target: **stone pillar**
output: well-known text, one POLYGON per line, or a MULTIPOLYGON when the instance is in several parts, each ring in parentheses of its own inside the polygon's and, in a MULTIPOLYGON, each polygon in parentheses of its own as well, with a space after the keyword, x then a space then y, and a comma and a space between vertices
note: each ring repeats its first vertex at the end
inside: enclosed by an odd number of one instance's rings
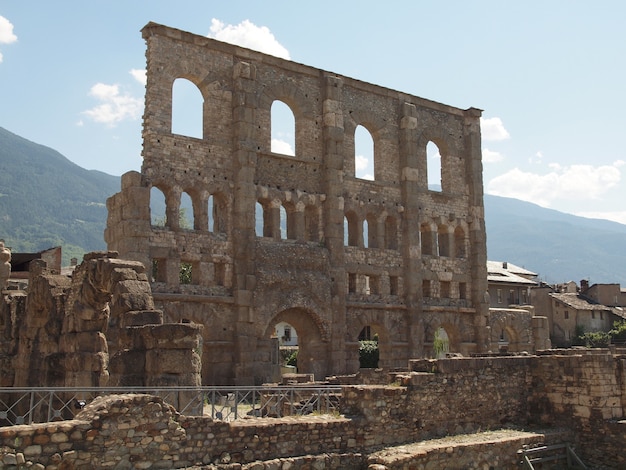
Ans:
POLYGON ((257 342, 254 325, 254 314, 252 302, 255 285, 255 246, 256 242, 255 225, 255 214, 256 192, 254 180, 257 159, 256 110, 256 69, 254 65, 244 62, 237 62, 233 68, 233 166, 234 182, 233 205, 233 230, 232 234, 234 251, 233 258, 233 294, 237 317, 235 327, 234 366, 234 381, 236 385, 253 385, 257 342))
POLYGON ((329 372, 339 374, 356 372, 359 367, 358 356, 348 358, 345 345, 346 331, 346 275, 344 261, 344 200, 342 196, 344 155, 343 147, 344 129, 342 102, 342 92, 343 82, 341 78, 327 74, 322 77, 323 103, 323 122, 324 152, 323 165, 326 199, 323 206, 325 246, 329 249, 331 288, 331 305, 332 317, 329 372))
POLYGON ((533 316, 531 320, 532 322, 532 331, 533 337, 534 351, 547 349, 551 349, 551 342, 549 334, 549 325, 548 318, 544 316, 533 316))
POLYGON ((476 348, 478 352, 486 352, 489 348, 488 324, 489 304, 485 294, 488 290, 487 281, 487 254, 483 194, 480 118, 482 111, 474 108, 465 111, 464 132, 465 153, 464 158, 466 165, 465 169, 469 192, 469 207, 470 215, 468 220, 470 248, 469 259, 472 284, 471 293, 472 305, 476 312, 474 320, 476 348))
POLYGON ((423 353, 424 345, 424 331, 422 309, 422 294, 421 255, 419 235, 420 234, 419 181, 417 131, 417 111, 415 105, 403 102, 399 126, 399 136, 401 191, 404 209, 401 227, 403 243, 401 248, 404 261, 404 272, 403 293, 407 310, 407 322, 409 330, 408 339, 408 358, 420 357, 423 353))
POLYGON ((141 262, 148 270, 151 264, 149 249, 149 242, 151 230, 150 209, 150 188, 144 185, 140 173, 133 171, 124 174, 121 179, 121 191, 107 199, 108 218, 104 236, 109 251, 117 251, 122 258, 141 262))

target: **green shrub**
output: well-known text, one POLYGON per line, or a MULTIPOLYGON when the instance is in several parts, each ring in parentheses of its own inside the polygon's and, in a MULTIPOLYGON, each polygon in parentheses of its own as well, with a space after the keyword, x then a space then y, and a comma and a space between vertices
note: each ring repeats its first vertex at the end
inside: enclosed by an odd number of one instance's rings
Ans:
POLYGON ((620 341, 626 341, 626 320, 623 320, 614 322, 613 329, 609 331, 609 333, 612 339, 620 341))
POLYGON ((581 339, 583 340, 585 346, 591 348, 599 348, 608 347, 611 337, 609 333, 605 332, 590 332, 582 335, 581 339))
POLYGON ((379 350, 377 341, 369 340, 359 341, 359 359, 361 368, 377 368, 379 359, 379 350))
POLYGON ((297 367, 297 363, 298 349, 291 354, 287 360, 286 365, 290 366, 294 366, 297 367))

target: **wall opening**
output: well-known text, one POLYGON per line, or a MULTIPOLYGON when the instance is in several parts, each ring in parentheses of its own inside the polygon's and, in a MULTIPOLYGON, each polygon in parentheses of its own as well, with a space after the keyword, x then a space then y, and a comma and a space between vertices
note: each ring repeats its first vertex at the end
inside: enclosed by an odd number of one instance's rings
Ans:
POLYGON ((370 325, 366 325, 361 330, 358 337, 359 347, 359 364, 360 368, 378 368, 380 356, 379 343, 378 345, 379 339, 378 335, 370 325))
POLYGON ((150 190, 150 203, 151 225, 155 227, 166 227, 167 223, 166 212, 166 201, 164 193, 157 187, 153 186, 150 190))
POLYGON ((255 207, 255 232, 257 237, 271 237, 271 232, 269 218, 265 208, 260 202, 256 202, 255 207))
POLYGON ((201 93, 194 83, 184 78, 179 78, 174 81, 172 88, 172 114, 171 133, 201 139, 203 138, 203 98, 201 93))
POLYGON ((186 192, 182 192, 181 197, 179 211, 179 227, 184 230, 190 230, 194 228, 194 223, 193 202, 191 196, 186 192))
POLYGON ((450 351, 449 346, 449 336, 444 328, 440 327, 435 332, 433 340, 433 353, 435 358, 438 359, 445 358, 447 353, 450 351))
POLYGON ((438 146, 433 142, 429 141, 426 148, 427 162, 428 188, 433 191, 442 192, 442 170, 440 150, 438 146))
POLYGON ((374 143, 371 133, 364 127, 360 125, 356 127, 354 140, 355 144, 354 167, 355 165, 355 177, 366 180, 375 180, 374 163, 374 143))
POLYGON ((290 107, 282 101, 276 100, 271 104, 271 152, 291 156, 295 156, 295 120, 294 115, 290 107))
POLYGON ((345 215, 344 224, 344 244, 347 246, 353 246, 358 247, 360 244, 361 230, 359 230, 359 221, 357 215, 353 212, 349 212, 345 215))
POLYGON ((441 224, 438 228, 438 236, 437 241, 438 251, 438 255, 444 257, 450 257, 450 238, 447 226, 441 224))

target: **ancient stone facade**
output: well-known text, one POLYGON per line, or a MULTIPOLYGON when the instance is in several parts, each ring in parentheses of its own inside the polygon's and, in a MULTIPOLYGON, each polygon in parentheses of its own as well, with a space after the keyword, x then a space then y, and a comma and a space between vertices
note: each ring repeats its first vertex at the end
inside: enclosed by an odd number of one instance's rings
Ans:
POLYGON ((141 173, 131 172, 123 175, 121 192, 107 200, 109 215, 105 238, 110 249, 153 268, 152 287, 156 304, 170 321, 189 320, 203 325, 202 383, 207 384, 249 384, 267 381, 276 374, 272 335, 275 325, 283 320, 296 328, 299 344, 298 370, 322 380, 326 375, 356 372, 358 368, 358 336, 366 327, 379 337, 381 367, 405 367, 408 359, 430 354, 436 332, 444 328, 451 351, 466 354, 489 350, 486 256, 479 109, 464 110, 152 23, 142 29, 147 45, 147 80, 143 135, 143 163, 141 173), (172 133, 172 89, 177 78, 191 81, 202 95, 202 139, 172 133), (272 103, 279 101, 289 106, 295 120, 295 157, 271 152, 270 137, 272 103), (358 125, 367 129, 374 141, 374 181, 355 177, 355 131, 358 125), (427 143, 437 144, 441 158, 441 192, 428 189, 427 143), (152 226, 150 206, 154 187, 163 193, 166 206, 165 227, 152 226), (192 199, 193 227, 180 226, 181 196, 192 199), (181 283, 181 266, 191 270, 191 282, 181 283), (262 229, 257 237, 256 214, 262 214, 262 229))
POLYGON ((34 260, 30 265, 28 291, 12 289, 3 290, 0 305, 0 387, 87 387, 132 385, 137 386, 200 385, 200 358, 194 350, 199 349, 201 325, 187 324, 163 324, 163 313, 155 309, 149 282, 143 265, 139 262, 118 259, 116 253, 97 253, 86 254, 83 262, 77 266, 71 277, 50 271, 43 260, 34 260))

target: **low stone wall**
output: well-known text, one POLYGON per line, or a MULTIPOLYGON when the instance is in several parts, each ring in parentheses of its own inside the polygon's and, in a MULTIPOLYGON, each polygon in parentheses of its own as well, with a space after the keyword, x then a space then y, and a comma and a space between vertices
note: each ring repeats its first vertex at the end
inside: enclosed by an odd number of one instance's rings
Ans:
POLYGON ((534 446, 545 442, 546 435, 539 433, 533 433, 510 430, 484 432, 470 435, 456 436, 433 440, 397 447, 388 448, 370 455, 367 460, 370 470, 437 469, 486 469, 491 468, 516 470, 520 468, 519 462, 520 458, 515 451, 525 446, 534 446))
MULTIPOLYGON (((626 446, 623 417, 624 377, 624 357, 598 351, 583 354, 513 357, 459 358, 434 361, 411 361, 413 372, 395 377, 398 382, 388 386, 369 385, 344 386, 341 407, 342 415, 244 419, 229 423, 202 417, 182 416, 159 398, 145 395, 124 395, 100 397, 91 402, 73 421, 0 428, 0 463, 7 467, 18 461, 30 462, 52 470, 90 468, 182 468, 197 465, 218 464, 225 468, 362 468, 368 456, 381 449, 446 436, 458 436, 487 429, 530 428, 534 425, 565 425, 575 433, 579 455, 594 468, 623 468, 625 461, 619 456, 626 446), (279 467, 266 464, 284 458, 279 467)), ((421 457, 432 468, 438 467, 445 457, 456 461, 455 453, 471 452, 461 447, 444 456, 439 449, 421 457)), ((514 453, 518 444, 512 444, 506 455, 514 453)), ((486 452, 472 446, 472 452, 486 452)))

